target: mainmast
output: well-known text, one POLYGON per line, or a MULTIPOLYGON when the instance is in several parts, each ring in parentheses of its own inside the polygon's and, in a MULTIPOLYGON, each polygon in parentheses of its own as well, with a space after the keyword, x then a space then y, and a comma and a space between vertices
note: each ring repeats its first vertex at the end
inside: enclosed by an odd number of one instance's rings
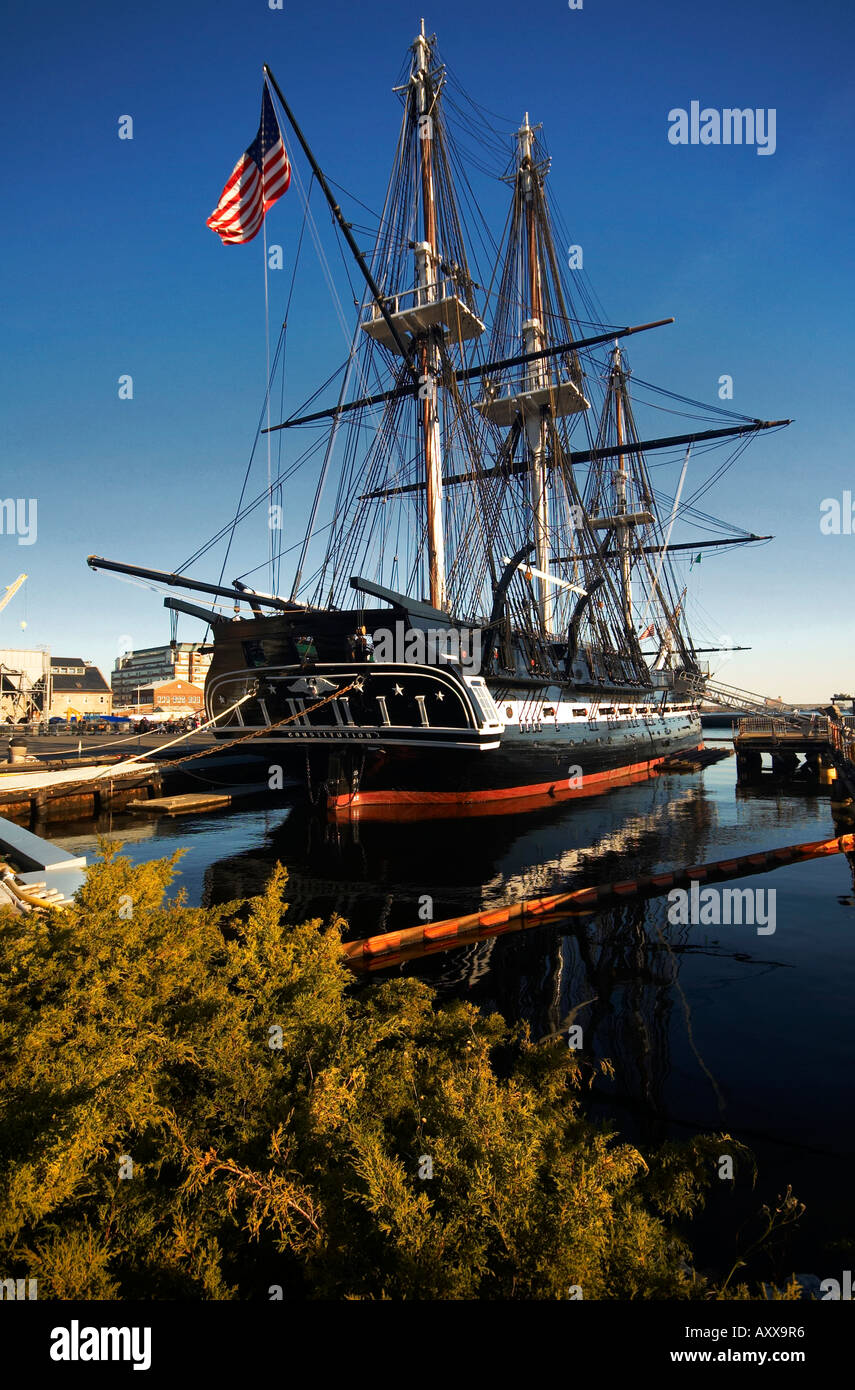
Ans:
MULTIPOLYGON (((422 339, 419 346, 420 387, 418 405, 421 419, 426 499, 429 593, 430 605, 444 611, 447 602, 446 587, 445 546, 442 511, 442 461, 437 383, 440 369, 439 348, 429 332, 422 339)), ((434 98, 430 76, 431 50, 422 18, 420 33, 413 43, 414 59, 412 78, 415 87, 418 119, 418 141, 422 198, 423 240, 415 246, 416 281, 419 304, 435 303, 438 296, 438 257, 436 203, 434 180, 434 139, 432 109, 434 98)))
MULTIPOLYGON (((625 519, 627 515, 627 479, 626 456, 622 451, 618 456, 618 466, 614 476, 615 500, 615 516, 623 519, 618 522, 616 539, 619 552, 621 579, 621 597, 624 621, 627 632, 635 631, 632 609, 632 588, 630 542, 630 530, 625 519)), ((614 393, 615 409, 616 442, 619 449, 624 445, 622 401, 623 378, 620 347, 615 343, 612 358, 612 389, 614 393)))
MULTIPOLYGON (((568 590, 567 580, 556 574, 553 552, 561 502, 547 482, 559 462, 563 465, 564 444, 555 425, 562 418, 590 409, 581 389, 582 376, 571 335, 572 317, 560 277, 544 187, 544 175, 548 163, 527 113, 515 137, 515 147, 507 179, 514 187, 508 239, 501 253, 502 276, 496 298, 491 355, 496 358, 495 368, 524 364, 523 374, 505 379, 507 395, 497 380, 485 380, 484 397, 475 403, 484 418, 504 432, 500 467, 504 478, 518 472, 527 474, 527 497, 512 494, 513 506, 521 509, 520 519, 528 530, 529 514, 534 555, 525 625, 544 639, 553 635, 559 623, 559 596, 568 590), (523 462, 515 459, 516 440, 524 439, 525 455, 523 462), (553 344, 557 324, 560 348, 553 344), (506 357, 512 345, 519 355, 506 357)), ((561 489, 566 492, 567 480, 562 468, 561 489)))
MULTIPOLYGON (((539 573, 535 579, 535 597, 540 626, 545 633, 550 632, 553 618, 552 603, 554 588, 549 572, 550 561, 549 516, 545 461, 547 440, 546 409, 526 414, 525 429, 531 452, 530 483, 536 566, 539 573)), ((525 353, 540 353, 545 346, 543 294, 537 232, 532 146, 534 132, 526 112, 523 124, 517 133, 517 168, 525 209, 525 230, 528 279, 527 317, 522 326, 525 353)), ((532 393, 548 385, 549 376, 545 359, 528 363, 525 378, 525 390, 532 393)))

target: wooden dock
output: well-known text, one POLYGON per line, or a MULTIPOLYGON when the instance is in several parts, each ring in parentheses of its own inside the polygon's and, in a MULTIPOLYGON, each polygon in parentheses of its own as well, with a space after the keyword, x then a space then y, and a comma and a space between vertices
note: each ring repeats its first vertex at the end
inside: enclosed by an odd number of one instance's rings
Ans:
POLYGON ((22 764, 0 771, 0 814, 12 820, 24 821, 31 826, 43 820, 69 819, 100 814, 103 810, 122 808, 132 797, 138 797, 143 790, 155 793, 160 790, 162 777, 155 762, 141 762, 137 771, 112 777, 109 770, 115 760, 82 763, 66 761, 47 767, 39 762, 22 764))
POLYGON ((234 802, 250 797, 269 794, 270 789, 267 783, 260 783, 233 787, 228 792, 220 791, 198 792, 178 794, 128 802, 125 807, 128 811, 157 816, 163 815, 170 816, 184 815, 229 808, 234 802))
POLYGON ((62 739, 30 733, 26 738, 33 755, 19 762, 0 761, 0 815, 32 828, 45 822, 94 817, 108 811, 129 809, 129 802, 154 801, 164 795, 184 793, 204 778, 212 795, 238 792, 233 783, 245 788, 247 777, 266 777, 269 759, 245 749, 240 756, 224 755, 210 737, 198 732, 188 735, 177 750, 164 752, 162 737, 152 734, 95 743, 90 752, 86 739, 62 739), (192 774, 184 774, 180 763, 185 750, 191 760, 192 774))
POLYGON ((667 758, 654 769, 658 776, 670 773, 681 773, 698 771, 716 762, 733 756, 732 750, 721 748, 704 748, 688 754, 677 754, 667 758))

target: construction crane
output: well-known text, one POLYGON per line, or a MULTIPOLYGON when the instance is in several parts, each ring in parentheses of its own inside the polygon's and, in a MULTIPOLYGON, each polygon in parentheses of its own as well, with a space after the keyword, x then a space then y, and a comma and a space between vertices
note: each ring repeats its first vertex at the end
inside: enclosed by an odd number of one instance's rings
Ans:
POLYGON ((6 606, 27 578, 27 574, 21 573, 14 582, 6 587, 5 592, 0 599, 0 612, 6 606))

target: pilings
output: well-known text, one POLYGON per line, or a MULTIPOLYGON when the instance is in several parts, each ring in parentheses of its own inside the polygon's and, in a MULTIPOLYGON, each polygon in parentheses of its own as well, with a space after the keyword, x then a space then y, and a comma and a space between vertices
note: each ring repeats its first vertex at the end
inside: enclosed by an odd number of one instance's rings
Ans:
POLYGON ((825 717, 815 717, 801 725, 781 719, 753 717, 739 721, 733 747, 737 758, 737 781, 744 785, 757 782, 764 773, 764 757, 768 759, 772 776, 783 781, 812 781, 822 785, 831 785, 837 776, 837 762, 831 740, 832 721, 825 717))
POLYGON ((752 782, 757 780, 761 774, 763 765, 762 753, 758 750, 753 749, 741 750, 737 749, 736 756, 737 780, 741 783, 752 782))

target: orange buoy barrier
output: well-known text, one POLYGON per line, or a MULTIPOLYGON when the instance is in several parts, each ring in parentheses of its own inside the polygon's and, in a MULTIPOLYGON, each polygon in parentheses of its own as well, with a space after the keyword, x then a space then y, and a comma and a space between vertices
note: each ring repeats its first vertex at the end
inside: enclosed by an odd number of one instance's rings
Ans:
POLYGON ((476 912, 342 943, 344 962, 356 969, 387 968, 401 959, 462 946, 484 938, 540 924, 547 918, 562 918, 579 913, 586 914, 638 897, 653 897, 679 887, 690 886, 693 881, 722 880, 771 871, 781 866, 836 854, 855 852, 855 834, 846 834, 835 838, 781 847, 668 872, 642 876, 634 880, 609 883, 520 902, 481 912, 476 912))

